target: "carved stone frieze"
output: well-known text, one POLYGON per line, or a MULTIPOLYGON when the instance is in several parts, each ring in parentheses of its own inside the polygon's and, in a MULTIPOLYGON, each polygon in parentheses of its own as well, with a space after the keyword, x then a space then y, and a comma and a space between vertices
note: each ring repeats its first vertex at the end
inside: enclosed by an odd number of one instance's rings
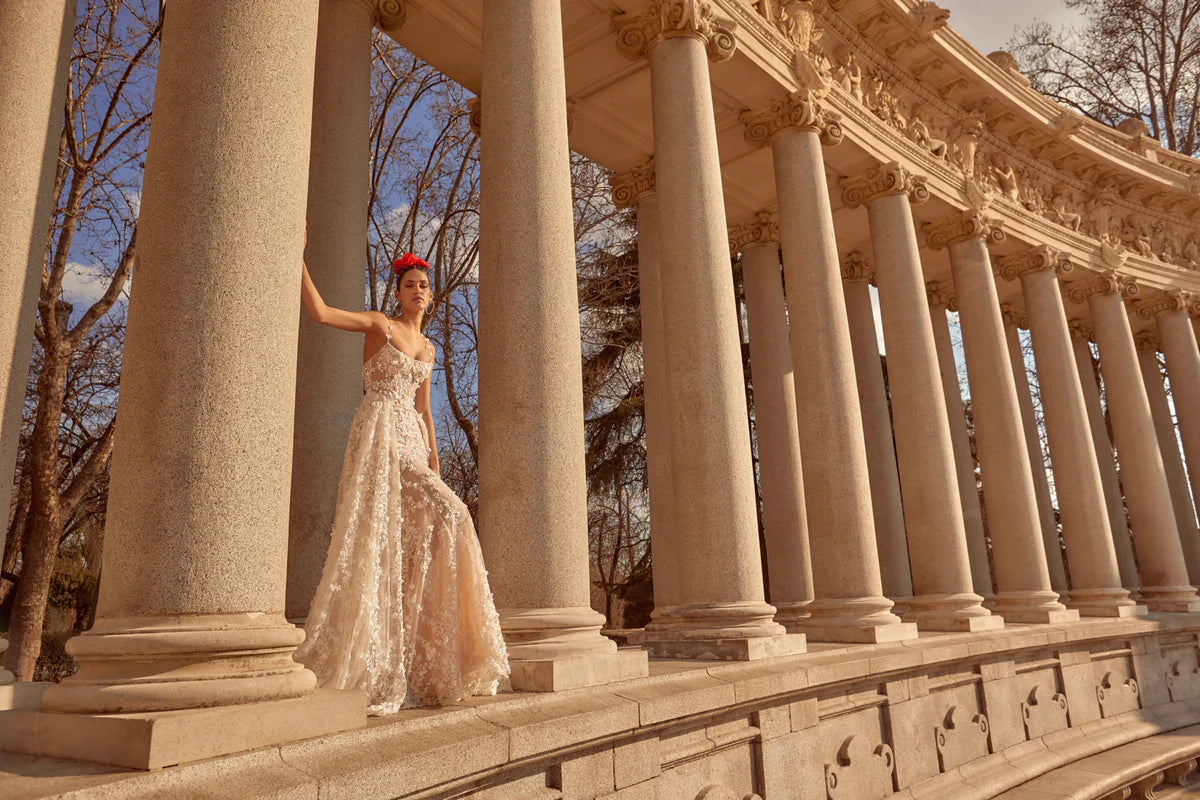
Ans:
POLYGON ((940 772, 947 772, 959 766, 988 754, 988 721, 986 716, 955 704, 948 709, 943 719, 943 724, 935 727, 935 743, 937 748, 940 772))
POLYGON ((861 735, 851 735, 845 739, 839 749, 833 764, 825 763, 826 792, 828 800, 865 800, 883 797, 893 792, 893 775, 895 768, 895 760, 891 747, 885 743, 873 745, 861 735))
POLYGON ((938 309, 946 309, 950 311, 957 311, 957 300, 950 286, 944 282, 926 282, 927 299, 931 308, 938 309))
POLYGON ((1187 311, 1193 307, 1196 301, 1195 295, 1183 289, 1174 288, 1146 296, 1135 303, 1139 315, 1146 319, 1151 319, 1159 314, 1180 311, 1187 311))
POLYGON ((857 250, 853 250, 842 257, 840 262, 842 280, 849 282, 860 282, 873 283, 875 275, 873 261, 870 257, 857 250))
POLYGON ((1047 245, 1040 245, 1025 249, 1015 254, 996 257, 993 261, 996 273, 1005 280, 1014 280, 1029 272, 1053 270, 1062 275, 1073 271, 1073 263, 1054 247, 1047 245))
POLYGON ((1105 673, 1096 689, 1102 717, 1107 718, 1139 708, 1139 690, 1137 680, 1131 677, 1125 677, 1111 671, 1105 673))
POLYGON ((890 162, 867 169, 861 177, 843 179, 841 185, 843 203, 850 208, 855 208, 879 197, 890 195, 905 195, 914 205, 923 202, 929 198, 929 191, 924 177, 915 175, 897 162, 890 162))
POLYGON ((1167 688, 1172 702, 1190 699, 1200 696, 1200 666, 1197 659, 1197 654, 1194 649, 1190 648, 1185 652, 1170 654, 1164 651, 1164 658, 1167 662, 1166 675, 1167 688))
POLYGON ((1021 703, 1021 710, 1028 740, 1033 740, 1058 730, 1066 729, 1069 725, 1067 697, 1061 693, 1052 693, 1044 686, 1040 684, 1033 687, 1025 701, 1021 703))
POLYGON ((1128 299, 1135 297, 1139 294, 1140 288, 1134 279, 1119 273, 1114 268, 1100 272, 1093 272, 1087 277, 1069 284, 1068 295, 1072 301, 1078 303, 1085 303, 1091 296, 1114 294, 1119 294, 1128 299))
POLYGON ((713 4, 708 0, 653 0, 641 14, 620 14, 614 17, 613 25, 616 32, 618 50, 628 58, 636 60, 645 57, 654 46, 668 38, 691 37, 704 42, 709 58, 715 62, 731 58, 737 46, 734 34, 735 22, 717 15, 713 4))
POLYGON ((654 159, 652 158, 646 162, 624 173, 609 177, 609 184, 613 194, 613 204, 619 208, 626 208, 635 204, 640 197, 655 191, 655 178, 654 159))
POLYGON ((821 95, 817 91, 802 89, 786 97, 775 100, 767 108, 760 111, 743 113, 739 120, 745 125, 744 136, 747 143, 753 146, 766 146, 781 133, 788 130, 813 131, 818 133, 823 144, 835 145, 841 142, 843 134, 839 121, 841 115, 830 110, 822 102, 821 95))
POLYGON ((779 228, 777 216, 765 211, 759 211, 752 221, 731 226, 728 233, 731 253, 737 253, 754 246, 779 245, 779 228))
POLYGON ((1006 237, 1001 227, 1001 221, 976 210, 968 210, 953 215, 937 222, 924 224, 923 229, 925 231, 928 245, 935 250, 940 250, 953 244, 971 239, 979 238, 990 244, 1002 243, 1006 237))

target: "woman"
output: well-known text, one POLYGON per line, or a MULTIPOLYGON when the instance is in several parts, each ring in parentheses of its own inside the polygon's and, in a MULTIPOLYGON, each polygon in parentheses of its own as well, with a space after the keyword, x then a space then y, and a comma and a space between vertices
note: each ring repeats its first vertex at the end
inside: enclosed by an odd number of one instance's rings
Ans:
POLYGON ((409 253, 393 264, 400 315, 394 319, 375 311, 352 312, 326 306, 303 265, 302 302, 314 322, 365 335, 362 372, 366 391, 353 418, 340 479, 330 547, 306 626, 307 636, 295 658, 316 673, 320 686, 365 690, 371 714, 388 714, 404 707, 446 704, 470 695, 493 694, 508 672, 507 655, 474 528, 466 506, 440 478, 430 399, 430 383, 435 353, 431 342, 420 333, 423 314, 431 299, 427 263, 409 253))

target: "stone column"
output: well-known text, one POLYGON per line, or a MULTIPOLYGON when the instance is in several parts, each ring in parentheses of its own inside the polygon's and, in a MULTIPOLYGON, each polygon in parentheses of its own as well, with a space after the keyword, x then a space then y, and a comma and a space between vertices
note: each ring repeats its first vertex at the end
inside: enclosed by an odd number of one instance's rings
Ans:
POLYGON ((905 511, 914 593, 906 619, 930 630, 986 630, 1001 627, 1004 621, 981 606, 982 598, 974 593, 946 406, 910 203, 926 200, 929 192, 923 180, 894 162, 869 169, 862 177, 842 181, 843 204, 851 208, 867 205, 889 369, 897 455, 905 511))
MULTIPOLYGON (((363 282, 369 191, 370 74, 373 14, 362 0, 320 0, 307 209, 308 240, 305 257, 313 279, 328 305, 357 311, 363 307, 363 282)), ((286 616, 297 623, 305 619, 320 577, 329 542, 337 489, 351 419, 362 395, 361 364, 362 339, 314 323, 302 309, 300 313, 291 488, 286 616)))
POLYGON ((610 178, 614 203, 619 208, 636 207, 639 292, 643 357, 643 384, 647 471, 650 505, 653 588, 656 603, 667 606, 680 604, 684 587, 679 572, 682 560, 677 554, 678 533, 675 529, 669 424, 670 416, 661 282, 660 225, 653 158, 627 172, 610 178))
POLYGON ((974 591, 990 603, 994 594, 988 557, 988 552, 970 438, 966 425, 965 411, 949 327, 948 311, 958 309, 952 290, 943 283, 931 282, 926 285, 934 338, 954 455, 959 496, 962 510, 974 591))
POLYGON ((772 148, 791 336, 801 452, 814 454, 820 469, 807 469, 804 480, 815 597, 805 629, 814 640, 883 642, 915 637, 916 629, 891 612, 892 603, 883 593, 872 506, 870 481, 847 316, 821 144, 840 141, 841 133, 812 92, 802 91, 773 103, 766 109, 743 116, 747 142, 772 148))
POLYGON ((1020 278, 1038 373, 1051 459, 1071 574, 1071 590, 1068 605, 1087 616, 1133 616, 1147 611, 1129 599, 1129 591, 1122 586, 1095 449, 1071 343, 1071 337, 1056 273, 1069 271, 1072 265, 1051 248, 1042 245, 999 260, 999 275, 1008 279, 1020 278))
POLYGON ((855 250, 841 261, 844 293, 862 417, 871 489, 871 497, 884 594, 902 606, 912 594, 912 584, 892 426, 870 293, 870 284, 874 278, 874 268, 869 258, 855 250))
POLYGON ((1158 344, 1153 334, 1144 331, 1134 337, 1138 352, 1138 360, 1145 387, 1179 536, 1190 582, 1194 586, 1200 583, 1200 534, 1197 530, 1194 508, 1190 495, 1187 477, 1181 456, 1170 407, 1165 391, 1162 372, 1158 359, 1158 344))
MULTIPOLYGON (((617 17, 618 47, 629 58, 649 57, 657 192, 660 217, 660 254, 672 453, 682 457, 672 459, 675 523, 680 536, 681 603, 668 606, 657 604, 645 635, 653 654, 668 656, 749 659, 804 651, 804 636, 789 636, 764 598, 742 361, 735 309, 708 62, 731 57, 735 43, 729 23, 717 17, 706 3, 687 4, 678 15, 667 0, 653 0, 642 14, 617 17)), ((499 104, 502 114, 514 114, 509 104, 499 104)), ((528 213, 517 204, 513 213, 528 213)))
POLYGON ((741 254, 750 352, 764 526, 772 605, 777 609, 775 620, 790 629, 801 628, 814 592, 805 503, 792 358, 780 260, 778 221, 761 212, 754 221, 730 228, 730 250, 741 254))
POLYGON ((1189 503, 1194 513, 1196 502, 1200 502, 1200 352, 1189 318, 1189 308, 1200 308, 1200 303, 1189 293, 1176 289, 1162 293, 1139 304, 1139 313, 1146 318, 1155 318, 1160 347, 1165 357, 1167 375, 1170 379, 1180 437, 1187 460, 1191 492, 1189 503))
POLYGON ((1051 586, 1063 602, 1067 601, 1067 578, 1058 529, 1036 421, 1034 406, 1018 329, 1028 324, 1021 312, 1010 304, 1001 303, 1001 312, 1005 327, 1005 336, 1020 408, 1027 451, 1029 458, 1037 506, 1038 517, 1046 556, 1051 586))
POLYGON ((978 211, 970 210, 926 226, 928 242, 933 249, 948 248, 959 311, 974 416, 976 445, 984 490, 985 512, 993 543, 992 555, 996 573, 996 591, 993 609, 1007 620, 1025 622, 1060 622, 1078 618, 1078 612, 1066 610, 1051 587, 1022 419, 987 244, 1005 239, 997 225, 978 211))
POLYGON ((509 652, 514 689, 553 691, 646 675, 646 656, 642 651, 617 651, 614 643, 599 632, 606 619, 590 607, 581 363, 560 3, 555 0, 518 0, 483 5, 481 188, 479 292, 479 534, 509 652))
POLYGON ((1068 325, 1070 331, 1075 362, 1082 390, 1105 498, 1105 503, 1123 587, 1136 599, 1140 584, 1123 497, 1116 469, 1116 464, 1104 414, 1100 401, 1098 383, 1089 342, 1093 333, 1081 320, 1069 320, 1068 325))
POLYGON ((0 131, 4 131, 4 146, 0 150, 0 185, 4 186, 4 201, 0 206, 0 400, 3 404, 0 420, 0 473, 7 498, 19 438, 47 234, 53 212, 53 189, 69 71, 75 3, 71 0, 12 0, 0 6, 0 131))
POLYGON ((317 3, 290 0, 224 5, 218 25, 204 4, 173 4, 163 31, 139 229, 138 258, 127 329, 109 499, 104 571, 95 626, 66 645, 79 664, 78 673, 45 691, 43 711, 2 726, 0 747, 146 769, 328 733, 364 724, 365 700, 359 692, 313 691, 315 676, 291 658, 304 633, 283 618, 299 296, 298 285, 309 161, 317 3), (262 98, 270 98, 272 114, 262 114, 262 98), (153 712, 190 710, 164 717, 153 712))
POLYGON ((1137 294, 1137 285, 1113 269, 1071 284, 1070 295, 1073 301, 1088 304, 1100 353, 1101 366, 1132 528, 1136 543, 1142 585, 1141 600, 1152 611, 1200 611, 1200 601, 1189 581, 1162 460, 1159 450, 1144 382, 1141 377, 1136 350, 1122 296, 1137 294))

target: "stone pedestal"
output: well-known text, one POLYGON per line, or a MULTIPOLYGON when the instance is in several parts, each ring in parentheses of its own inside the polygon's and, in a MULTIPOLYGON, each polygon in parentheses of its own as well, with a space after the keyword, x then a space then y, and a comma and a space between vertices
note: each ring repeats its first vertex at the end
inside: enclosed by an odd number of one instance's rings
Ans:
POLYGON ((1200 599, 1190 584, 1148 400, 1122 295, 1135 292, 1137 288, 1113 272, 1107 272, 1079 282, 1071 287, 1071 297, 1078 302, 1086 300, 1091 311, 1115 442, 1122 467, 1121 475, 1137 550, 1142 586, 1139 599, 1152 611, 1200 611, 1200 599))
MULTIPOLYGON (((359 311, 363 306, 363 282, 369 191, 370 77, 373 18, 365 4, 351 0, 322 0, 319 12, 308 189, 306 261, 312 278, 328 306, 359 311)), ((286 614, 291 621, 304 620, 317 587, 328 548, 338 485, 351 420, 362 395, 362 338, 319 325, 300 311, 290 509, 286 614)))
POLYGON ((484 4, 482 66, 481 175, 479 295, 479 535, 511 661, 513 689, 545 691, 646 675, 646 654, 640 650, 617 651, 615 643, 599 634, 605 618, 590 608, 581 363, 560 3, 555 0, 519 0, 501 5, 484 4))
POLYGON ((304 633, 283 618, 301 247, 303 236, 317 20, 316 2, 263 1, 225 7, 217 26, 208 7, 176 4, 166 18, 158 70, 154 123, 143 191, 135 284, 131 294, 108 508, 104 574, 94 628, 66 644, 79 672, 45 691, 42 712, 21 712, 21 728, 6 724, 2 748, 143 767, 209 757, 255 746, 342 730, 365 723, 365 699, 357 692, 312 693, 316 677, 291 658, 304 633), (222 735, 201 748, 193 731, 210 730, 212 714, 255 721, 237 735, 222 735), (181 727, 171 730, 155 722, 166 711, 181 727), (117 719, 130 720, 140 733, 127 736, 117 719), (271 97, 272 114, 262 114, 262 98, 271 97))
POLYGON ((905 619, 929 630, 986 630, 1002 627, 1004 621, 981 606, 982 598, 974 593, 944 396, 910 203, 923 201, 929 194, 924 182, 894 162, 868 170, 862 177, 843 182, 843 202, 849 206, 867 205, 891 387, 896 444, 914 591, 905 619))
POLYGON ((4 188, 4 201, 0 206, 0 422, 0 469, 7 496, 18 444, 45 249, 53 208, 53 191, 72 43, 75 3, 71 0, 12 0, 0 6, 0 126, 5 142, 0 151, 0 183, 4 188))
POLYGON ((954 456, 959 497, 962 510, 974 591, 989 602, 994 593, 989 564, 987 543, 983 525, 982 511, 975 473, 970 438, 966 425, 965 412, 949 326, 948 309, 957 308, 949 288, 940 284, 930 283, 927 287, 932 325, 954 456))

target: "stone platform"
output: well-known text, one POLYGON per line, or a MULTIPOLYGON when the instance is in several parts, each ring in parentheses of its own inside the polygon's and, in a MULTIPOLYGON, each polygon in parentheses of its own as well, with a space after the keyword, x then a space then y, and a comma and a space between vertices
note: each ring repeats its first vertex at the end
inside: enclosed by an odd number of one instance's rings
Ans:
POLYGON ((1089 800, 1107 795, 1037 788, 1036 780, 1077 764, 1087 767, 1108 753, 1125 765, 1108 783, 1149 775, 1200 753, 1200 686, 1200 615, 1155 614, 1148 617, 1007 628, 999 632, 923 634, 920 639, 885 645, 811 645, 807 654, 746 663, 651 661, 651 677, 552 694, 510 694, 376 719, 365 729, 149 772, 136 772, 74 762, 0 753, 0 796, 13 800, 66 795, 73 798, 198 797, 279 798, 608 798, 819 800, 980 800, 1001 797, 1011 800, 1089 800), (1161 745, 1131 745, 1158 735, 1161 745))

